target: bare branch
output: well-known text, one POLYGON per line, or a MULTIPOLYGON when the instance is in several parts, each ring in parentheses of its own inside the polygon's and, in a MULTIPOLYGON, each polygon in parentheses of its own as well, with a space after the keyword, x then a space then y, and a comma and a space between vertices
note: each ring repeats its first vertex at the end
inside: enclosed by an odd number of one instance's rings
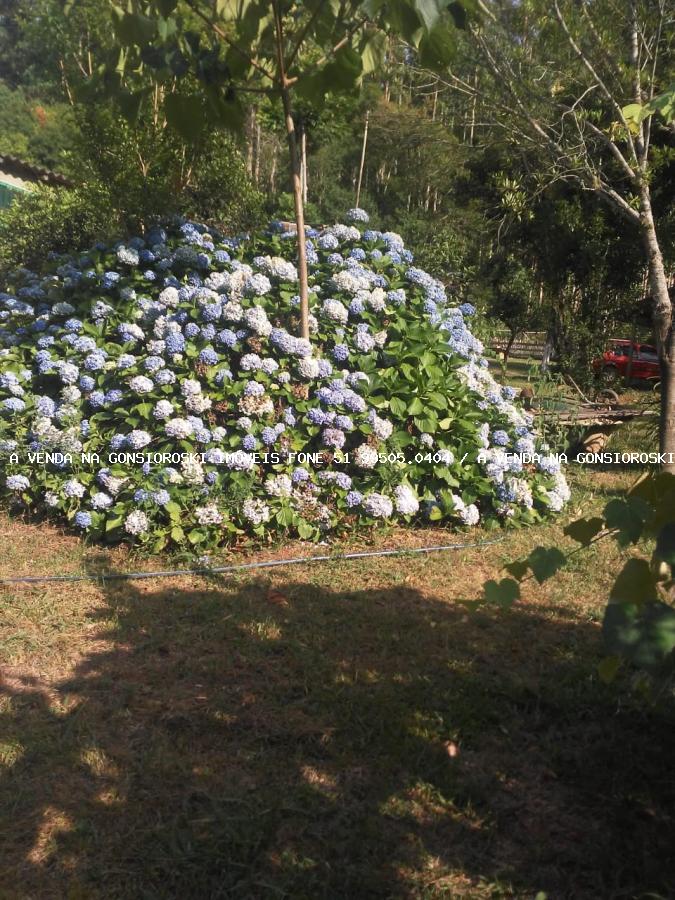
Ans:
POLYGON ((626 132, 627 141, 636 165, 639 161, 629 127, 623 114, 622 108, 604 82, 589 59, 575 40, 560 9, 558 0, 554 0, 553 5, 560 25, 572 49, 597 83, 605 96, 615 111, 626 132))

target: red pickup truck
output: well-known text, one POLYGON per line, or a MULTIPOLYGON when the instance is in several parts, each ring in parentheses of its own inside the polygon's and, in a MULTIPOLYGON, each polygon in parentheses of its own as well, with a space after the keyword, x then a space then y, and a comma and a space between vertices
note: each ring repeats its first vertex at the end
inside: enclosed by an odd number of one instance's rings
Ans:
POLYGON ((654 381, 660 379, 660 370, 656 348, 651 345, 634 342, 627 340, 612 340, 603 355, 593 361, 593 367, 595 371, 601 374, 606 381, 613 381, 625 376, 630 362, 631 366, 630 370, 631 378, 654 381), (632 362, 631 359, 631 346, 632 348, 632 362))

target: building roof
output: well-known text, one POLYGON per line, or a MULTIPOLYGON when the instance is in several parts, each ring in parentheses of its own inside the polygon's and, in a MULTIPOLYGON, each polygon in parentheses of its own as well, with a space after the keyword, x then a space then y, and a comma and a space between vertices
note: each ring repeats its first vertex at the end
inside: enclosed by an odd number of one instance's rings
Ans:
POLYGON ((12 155, 0 154, 0 180, 16 188, 30 190, 30 184, 45 184, 51 186, 71 187, 72 183, 67 177, 61 174, 24 161, 12 155))

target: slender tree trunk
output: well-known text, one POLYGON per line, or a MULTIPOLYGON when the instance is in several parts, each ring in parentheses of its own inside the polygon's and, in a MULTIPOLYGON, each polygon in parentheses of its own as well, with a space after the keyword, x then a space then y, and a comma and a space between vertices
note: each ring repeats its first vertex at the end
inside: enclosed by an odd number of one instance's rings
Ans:
POLYGON ((273 150, 273 155, 269 178, 270 188, 270 193, 275 195, 276 191, 276 181, 277 159, 277 151, 275 146, 273 150))
POLYGON ((304 215, 304 209, 302 189, 301 165, 288 88, 284 87, 282 92, 290 160, 290 166, 294 203, 297 234, 300 301, 301 333, 302 338, 309 339, 308 280, 304 215))
POLYGON ((297 235, 301 330, 301 336, 309 340, 308 272, 307 268, 306 245, 300 154, 292 111, 291 96, 285 69, 284 48, 284 40, 281 15, 279 8, 278 0, 273 0, 276 36, 279 86, 283 105, 289 152, 291 178, 294 201, 297 235))
POLYGON ((474 141, 474 136, 476 117, 477 90, 478 82, 478 69, 476 69, 474 75, 474 91, 476 91, 473 96, 471 108, 471 115, 469 135, 469 145, 473 147, 474 141))
POLYGON ((251 177, 253 173, 254 157, 254 138, 255 116, 255 109, 251 107, 248 114, 246 126, 246 145, 247 149, 246 156, 246 166, 247 174, 251 177))
POLYGON ((256 114, 256 124, 255 147, 254 179, 255 186, 257 187, 259 183, 260 173, 261 149, 261 127, 259 119, 256 114))
POLYGON ((512 329, 506 344, 503 351, 503 367, 505 371, 507 366, 510 354, 517 335, 517 331, 512 329))
POLYGON ((359 206, 362 183, 365 162, 369 121, 369 110, 366 111, 362 147, 356 194, 355 207, 359 206))
POLYGON ((663 259, 656 232, 652 211, 649 185, 644 181, 640 187, 640 207, 642 238, 647 257, 650 289, 652 304, 654 330, 661 374, 660 435, 660 452, 670 454, 663 466, 663 470, 675 474, 675 331, 673 327, 673 311, 663 259))
POLYGON ((308 171, 307 162, 306 139, 306 134, 304 122, 302 122, 301 129, 301 170, 302 196, 303 204, 307 204, 308 192, 308 171))

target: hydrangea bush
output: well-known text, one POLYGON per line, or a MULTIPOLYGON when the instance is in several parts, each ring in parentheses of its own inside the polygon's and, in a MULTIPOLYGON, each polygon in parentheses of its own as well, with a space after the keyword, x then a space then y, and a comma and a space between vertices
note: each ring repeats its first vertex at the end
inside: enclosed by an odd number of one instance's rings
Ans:
POLYGON ((267 232, 232 240, 201 224, 180 221, 116 245, 100 245, 80 256, 53 258, 42 275, 23 269, 13 274, 0 298, 0 460, 2 490, 12 503, 43 510, 97 539, 130 540, 158 551, 172 545, 206 550, 244 533, 286 532, 311 540, 337 529, 385 520, 447 521, 462 526, 500 522, 531 523, 561 509, 570 495, 557 460, 538 444, 530 414, 514 405, 515 389, 498 385, 489 372, 482 346, 466 325, 474 307, 454 304, 441 283, 417 267, 399 234, 369 229, 363 209, 349 212, 350 223, 306 232, 310 272, 311 342, 299 338, 295 236, 274 225, 267 232), (516 452, 533 454, 533 464, 523 464, 516 452))

